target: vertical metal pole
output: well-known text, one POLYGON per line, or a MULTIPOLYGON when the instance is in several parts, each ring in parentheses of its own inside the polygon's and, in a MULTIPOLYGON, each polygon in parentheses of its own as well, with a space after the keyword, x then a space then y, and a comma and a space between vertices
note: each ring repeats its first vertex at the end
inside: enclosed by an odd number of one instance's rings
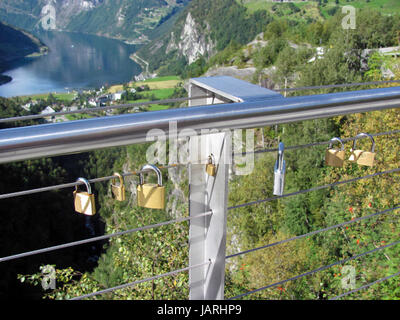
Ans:
POLYGON ((191 137, 189 145, 191 163, 189 167, 189 212, 192 217, 210 210, 214 213, 204 218, 191 220, 189 235, 189 266, 211 261, 209 265, 203 268, 191 269, 189 273, 189 285, 190 289, 189 298, 193 300, 224 300, 224 294, 226 239, 226 225, 229 167, 231 160, 231 132, 225 132, 191 137), (209 176, 204 169, 210 154, 214 155, 217 168, 216 177, 209 176))

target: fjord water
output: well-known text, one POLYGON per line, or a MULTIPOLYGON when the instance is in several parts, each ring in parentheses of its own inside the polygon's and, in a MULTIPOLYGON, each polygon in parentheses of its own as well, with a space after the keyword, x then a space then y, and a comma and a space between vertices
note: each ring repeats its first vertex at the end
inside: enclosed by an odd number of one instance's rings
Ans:
POLYGON ((75 89, 96 88, 106 85, 128 82, 141 72, 141 67, 128 57, 138 49, 117 40, 85 34, 62 32, 44 32, 36 35, 49 47, 49 54, 40 57, 25 59, 12 65, 9 70, 3 73, 12 77, 12 81, 0 87, 0 96, 7 97, 53 92, 65 92, 75 89))

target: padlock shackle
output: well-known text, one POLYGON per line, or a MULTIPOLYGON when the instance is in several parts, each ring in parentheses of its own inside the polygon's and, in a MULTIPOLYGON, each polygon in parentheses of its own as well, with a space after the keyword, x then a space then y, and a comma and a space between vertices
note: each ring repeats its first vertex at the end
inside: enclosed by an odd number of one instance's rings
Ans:
MULTIPOLYGON (((164 185, 162 183, 162 174, 159 168, 154 165, 148 164, 142 167, 141 171, 151 170, 155 172, 157 174, 158 180, 158 185, 160 186, 164 185)), ((140 174, 139 172, 140 185, 143 185, 144 183, 144 179, 142 171, 140 174)))
MULTIPOLYGON (((120 186, 123 186, 124 184, 123 176, 119 173, 117 172, 112 175, 117 177, 118 177, 120 182, 120 186)), ((116 179, 115 177, 112 180, 112 184, 114 184, 116 179)))
POLYGON ((375 142, 373 136, 367 133, 362 133, 358 134, 355 138, 355 139, 353 143, 353 150, 356 150, 356 143, 358 139, 366 137, 370 138, 370 139, 372 142, 371 152, 374 153, 375 149, 375 142))
POLYGON ((282 143, 279 143, 278 152, 278 158, 275 165, 274 172, 274 181, 273 194, 276 195, 283 195, 284 186, 285 180, 285 176, 286 166, 284 158, 284 143, 280 142, 282 143))
POLYGON ((344 145, 343 141, 339 138, 337 137, 332 138, 329 142, 329 149, 333 149, 332 148, 334 142, 339 142, 341 145, 341 151, 345 150, 344 149, 344 145))
MULTIPOLYGON (((92 194, 92 192, 90 184, 87 179, 83 178, 78 178, 76 182, 83 182, 86 186, 88 194, 92 194)), ((78 189, 78 185, 75 186, 76 192, 78 189)))
POLYGON ((279 165, 279 170, 282 170, 283 169, 284 159, 284 149, 285 147, 283 142, 280 142, 279 145, 278 149, 279 165))
POLYGON ((213 154, 211 153, 208 157, 208 164, 214 164, 215 166, 215 158, 213 154))
POLYGON ((284 171, 285 169, 284 151, 284 149, 285 147, 283 142, 281 142, 279 143, 278 152, 278 158, 275 166, 275 170, 284 171))

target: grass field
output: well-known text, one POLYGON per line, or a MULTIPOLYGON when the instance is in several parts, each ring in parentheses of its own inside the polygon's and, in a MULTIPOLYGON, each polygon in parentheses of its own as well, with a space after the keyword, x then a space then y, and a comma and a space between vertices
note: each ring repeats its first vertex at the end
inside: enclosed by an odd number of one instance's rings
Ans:
MULTIPOLYGON (((280 3, 275 2, 271 2, 264 0, 243 0, 243 5, 251 12, 253 12, 259 10, 264 10, 271 11, 273 6, 276 4, 279 5, 280 3)), ((297 7, 301 8, 307 5, 312 4, 314 5, 314 3, 310 1, 304 1, 306 2, 301 1, 303 2, 298 2, 294 3, 297 7)), ((241 0, 237 0, 238 3, 241 3, 241 0)))
POLYGON ((143 91, 144 96, 149 97, 149 96, 154 94, 157 100, 162 100, 167 99, 173 94, 174 90, 173 88, 165 88, 163 89, 155 89, 150 91, 144 92, 143 91))
MULTIPOLYGON (((149 86, 151 90, 172 89, 178 84, 182 82, 178 76, 164 76, 166 77, 161 77, 157 78, 149 79, 145 81, 135 82, 130 82, 129 85, 130 87, 142 85, 147 85, 149 86)), ((121 84, 119 85, 115 85, 110 87, 108 91, 109 93, 113 93, 124 90, 123 89, 123 85, 121 84)))
MULTIPOLYGON (((400 14, 400 0, 371 0, 368 2, 365 0, 339 0, 339 5, 342 6, 350 5, 356 8, 369 8, 377 10, 385 14, 392 14, 396 13, 400 14)), ((282 3, 272 2, 268 2, 265 0, 244 0, 243 5, 247 7, 250 12, 253 12, 257 10, 262 9, 272 12, 272 8, 275 4, 279 6, 282 3)), ((310 10, 310 6, 317 8, 317 3, 313 1, 299 1, 294 3, 297 7, 301 9, 310 10)), ((325 17, 327 17, 327 10, 336 5, 334 0, 328 0, 328 3, 324 4, 320 6, 321 14, 325 17)), ((236 0, 240 3, 241 3, 241 0, 236 0)))
MULTIPOLYGON (((248 10, 250 14, 258 10, 266 10, 276 18, 289 17, 294 20, 303 21, 306 19, 319 20, 323 20, 323 18, 316 2, 313 1, 297 2, 292 3, 302 11, 294 12, 290 8, 288 3, 268 2, 265 0, 246 0, 242 3, 248 10)), ((240 0, 236 0, 239 2, 240 4, 240 0)))
MULTIPOLYGON (((55 98, 56 96, 56 99, 64 101, 71 101, 75 98, 77 94, 75 93, 52 93, 55 98)), ((23 96, 19 97, 24 101, 32 100, 47 99, 50 94, 51 93, 47 93, 43 94, 39 94, 33 95, 23 96)))
MULTIPOLYGON (((177 84, 181 82, 180 78, 177 76, 166 76, 157 78, 149 79, 145 81, 137 82, 138 83, 133 82, 129 83, 130 87, 142 85, 148 85, 151 91, 147 91, 139 92, 146 98, 142 99, 133 101, 129 101, 126 103, 135 103, 146 102, 150 101, 153 95, 155 100, 163 100, 167 99, 172 95, 177 84)), ((162 105, 147 105, 146 108, 150 111, 154 111, 168 109, 170 106, 162 105)), ((123 90, 123 85, 113 85, 107 92, 112 93, 123 90)))
POLYGON ((164 110, 169 108, 169 106, 163 105, 150 105, 148 108, 149 111, 153 111, 164 110))
POLYGON ((164 89, 173 88, 181 82, 180 80, 166 80, 168 81, 152 82, 143 82, 143 84, 147 84, 150 88, 151 90, 164 89))
POLYGON ((160 77, 146 80, 145 82, 147 83, 154 82, 160 82, 174 80, 179 82, 180 78, 177 76, 163 76, 165 77, 160 77))
MULTIPOLYGON (((354 7, 358 9, 363 8, 368 8, 376 10, 384 14, 400 14, 400 0, 370 0, 368 3, 364 0, 356 0, 347 2, 346 0, 340 0, 339 3, 340 6, 344 6, 349 5, 354 7)), ((335 6, 335 1, 329 1, 326 6, 321 7, 321 12, 324 16, 328 16, 326 12, 331 7, 335 6)))
POLYGON ((110 87, 107 91, 109 93, 115 93, 121 91, 123 91, 123 86, 122 84, 120 85, 114 85, 110 87))

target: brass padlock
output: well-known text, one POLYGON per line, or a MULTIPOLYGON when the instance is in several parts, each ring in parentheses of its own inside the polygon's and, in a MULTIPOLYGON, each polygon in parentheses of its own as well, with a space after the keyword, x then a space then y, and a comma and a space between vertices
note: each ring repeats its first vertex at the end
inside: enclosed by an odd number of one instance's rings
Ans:
POLYGON ((146 165, 140 170, 142 171, 146 170, 150 170, 154 171, 157 175, 158 179, 158 184, 144 184, 143 172, 139 174, 140 179, 140 183, 137 187, 137 196, 138 206, 146 208, 155 209, 161 209, 161 210, 165 209, 165 186, 162 185, 162 174, 160 170, 156 166, 152 165, 146 165))
POLYGON ((343 167, 344 162, 345 158, 345 154, 344 145, 343 141, 339 138, 335 137, 330 140, 328 149, 326 150, 325 157, 325 164, 328 166, 339 167, 343 167), (340 150, 336 148, 334 149, 332 148, 333 144, 336 140, 337 141, 341 144, 341 148, 340 150))
POLYGON ((364 133, 363 133, 356 135, 351 152, 351 155, 348 161, 355 162, 360 165, 373 167, 372 166, 374 165, 375 155, 376 155, 375 150, 375 142, 373 138, 370 134, 364 133), (356 142, 358 138, 362 138, 364 137, 369 137, 372 142, 372 144, 371 151, 357 150, 356 147, 356 142))
POLYGON ((116 179, 114 177, 112 180, 111 188, 114 196, 115 200, 120 201, 125 201, 126 197, 125 194, 125 190, 124 181, 122 175, 118 173, 114 173, 114 176, 116 176, 119 178, 119 182, 118 186, 115 182, 116 179))
POLYGON ((208 158, 208 162, 206 166, 206 171, 209 176, 211 176, 215 177, 216 175, 217 168, 216 168, 214 155, 212 153, 208 158))
POLYGON ((95 198, 91 191, 91 187, 89 183, 86 179, 82 178, 78 178, 77 182, 82 182, 86 185, 87 191, 88 192, 83 192, 78 190, 78 186, 76 186, 76 188, 74 192, 73 191, 74 201, 75 211, 79 213, 84 214, 90 216, 92 216, 96 214, 95 202, 95 198))

